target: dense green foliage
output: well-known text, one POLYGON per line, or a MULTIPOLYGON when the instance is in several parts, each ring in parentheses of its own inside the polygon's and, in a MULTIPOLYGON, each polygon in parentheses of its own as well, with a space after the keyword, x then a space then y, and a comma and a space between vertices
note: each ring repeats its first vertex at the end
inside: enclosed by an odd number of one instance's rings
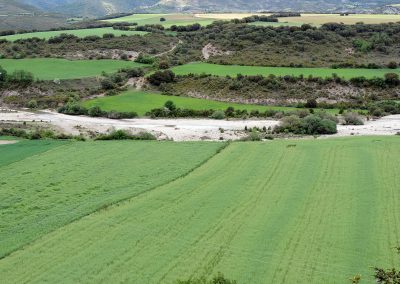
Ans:
MULTIPOLYGON (((82 217, 94 211, 124 199, 135 196, 183 175, 213 155, 223 144, 201 143, 194 143, 122 142, 102 142, 75 142, 53 150, 45 152, 41 150, 21 150, 22 146, 33 147, 41 147, 35 144, 6 145, 4 149, 0 146, 1 151, 9 150, 7 161, 16 161, 4 167, 0 167, 1 190, 0 195, 0 225, 2 229, 0 233, 0 258, 58 228, 82 217), (24 152, 30 153, 22 157, 24 152)), ((51 149, 47 141, 42 141, 42 149, 51 149)))
POLYGON ((212 278, 218 271, 222 271, 227 279, 235 279, 239 283, 346 283, 351 276, 361 273, 363 281, 371 284, 374 280, 370 266, 387 267, 399 267, 400 260, 391 248, 398 245, 397 224, 399 220, 399 167, 400 145, 397 137, 366 137, 317 140, 253 142, 232 143, 220 153, 186 176, 160 187, 155 187, 183 174, 182 166, 189 168, 201 161, 218 147, 214 144, 131 142, 115 142, 72 144, 0 169, 0 177, 6 177, 7 185, 1 190, 2 218, 2 248, 9 248, 23 237, 36 235, 31 244, 0 260, 0 276, 6 282, 89 282, 172 283, 178 279, 212 278), (64 226, 65 222, 57 223, 57 227, 63 226, 48 235, 45 224, 52 219, 60 220, 101 200, 109 201, 120 195, 130 196, 141 193, 135 197, 64 226), (12 238, 4 238, 12 230, 12 238))

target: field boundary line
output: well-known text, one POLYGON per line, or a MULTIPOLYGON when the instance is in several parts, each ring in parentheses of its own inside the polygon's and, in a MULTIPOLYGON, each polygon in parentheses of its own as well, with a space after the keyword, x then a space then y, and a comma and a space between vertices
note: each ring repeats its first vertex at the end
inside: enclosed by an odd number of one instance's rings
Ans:
MULTIPOLYGON (((59 145, 39 153, 33 154, 35 155, 28 156, 16 161, 12 162, 11 163, 0 166, 0 170, 4 167, 6 167, 22 161, 23 161, 32 157, 40 156, 41 155, 52 151, 61 147, 65 147, 69 145, 74 142, 68 141, 64 144, 61 144, 59 145)), ((1 256, 0 258, 1 260, 1 256)))
MULTIPOLYGON (((135 194, 110 203, 106 205, 101 206, 98 208, 85 214, 72 219, 71 221, 42 235, 35 239, 26 243, 15 249, 1 256, 0 257, 0 261, 10 256, 15 253, 28 247, 34 243, 40 240, 46 236, 53 233, 62 228, 72 224, 86 217, 108 210, 114 206, 118 206, 130 201, 130 200, 138 197, 174 182, 178 180, 186 177, 207 163, 219 154, 229 146, 232 142, 224 142, 215 152, 203 161, 193 167, 186 172, 179 176, 173 179, 159 185, 157 185, 146 190, 135 194)), ((64 145, 58 147, 70 145, 70 142, 64 145)), ((53 150, 52 148, 48 151, 53 150)))

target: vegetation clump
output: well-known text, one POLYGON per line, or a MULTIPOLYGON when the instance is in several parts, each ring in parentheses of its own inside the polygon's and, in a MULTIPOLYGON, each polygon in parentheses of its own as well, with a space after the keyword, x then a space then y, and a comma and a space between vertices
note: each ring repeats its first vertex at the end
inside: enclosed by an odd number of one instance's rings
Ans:
POLYGON ((275 127, 274 132, 279 133, 291 133, 301 135, 312 135, 329 134, 333 134, 337 133, 337 119, 326 113, 323 112, 319 112, 315 114, 311 114, 307 116, 302 118, 297 115, 291 115, 283 118, 279 126, 275 127))
POLYGON ((141 132, 137 134, 132 134, 127 131, 123 130, 115 130, 108 134, 103 134, 96 137, 95 140, 157 140, 157 138, 152 134, 148 132, 141 132))

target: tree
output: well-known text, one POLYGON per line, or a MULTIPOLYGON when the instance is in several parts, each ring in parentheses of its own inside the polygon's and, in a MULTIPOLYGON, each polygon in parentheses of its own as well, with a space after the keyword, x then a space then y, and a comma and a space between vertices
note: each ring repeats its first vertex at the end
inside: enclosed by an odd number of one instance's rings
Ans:
POLYGON ((164 104, 164 107, 171 111, 175 111, 177 109, 176 106, 173 101, 170 100, 168 101, 164 104))
POLYGON ((384 75, 386 84, 394 86, 396 86, 400 83, 399 76, 398 74, 394 73, 388 73, 384 75))
POLYGON ((162 17, 160 19, 161 22, 165 22, 166 20, 166 18, 162 17))
POLYGON ((305 105, 306 108, 312 108, 310 109, 317 108, 318 104, 316 100, 317 99, 308 99, 305 105))

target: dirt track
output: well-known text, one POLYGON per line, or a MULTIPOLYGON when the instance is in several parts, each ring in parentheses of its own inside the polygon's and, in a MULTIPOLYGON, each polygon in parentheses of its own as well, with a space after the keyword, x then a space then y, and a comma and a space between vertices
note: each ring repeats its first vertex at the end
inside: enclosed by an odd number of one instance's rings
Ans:
MULTIPOLYGON (((229 121, 225 120, 195 119, 136 119, 114 120, 103 118, 94 118, 82 116, 69 116, 50 111, 39 112, 35 113, 24 111, 16 112, 0 112, 0 121, 33 121, 51 124, 63 132, 77 135, 81 132, 89 131, 98 132, 105 132, 111 128, 120 129, 129 129, 134 132, 149 131, 158 134, 161 139, 165 139, 169 138, 178 141, 213 140, 219 140, 221 136, 225 139, 238 139, 244 135, 241 131, 246 127, 273 127, 278 124, 278 121, 270 120, 233 120, 229 121)), ((329 137, 358 135, 394 135, 400 131, 400 115, 391 115, 378 120, 368 121, 363 126, 338 126, 338 134, 329 137)))

